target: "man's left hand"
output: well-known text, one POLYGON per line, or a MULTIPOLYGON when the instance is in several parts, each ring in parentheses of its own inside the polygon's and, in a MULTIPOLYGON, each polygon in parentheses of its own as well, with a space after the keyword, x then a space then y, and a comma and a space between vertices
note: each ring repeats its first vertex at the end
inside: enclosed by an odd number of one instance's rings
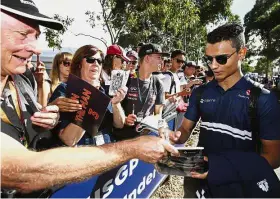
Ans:
MULTIPOLYGON (((192 178, 201 179, 206 179, 208 175, 208 170, 207 172, 201 173, 195 172, 191 172, 191 176, 192 178)), ((204 156, 204 161, 208 162, 208 157, 204 156)))
POLYGON ((39 112, 35 112, 33 116, 31 118, 32 124, 48 129, 52 129, 53 128, 57 125, 59 118, 59 110, 58 106, 52 105, 44 108, 39 112))

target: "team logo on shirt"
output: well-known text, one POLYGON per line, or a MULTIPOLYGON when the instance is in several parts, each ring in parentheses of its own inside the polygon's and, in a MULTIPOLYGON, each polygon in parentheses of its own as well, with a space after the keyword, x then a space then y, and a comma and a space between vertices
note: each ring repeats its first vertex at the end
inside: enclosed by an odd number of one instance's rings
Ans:
POLYGON ((250 92, 252 91, 248 90, 247 89, 246 93, 249 97, 250 96, 250 92))
POLYGON ((133 97, 134 97, 138 98, 138 94, 136 93, 128 93, 128 96, 133 97))
POLYGON ((201 104, 206 103, 212 103, 216 101, 216 99, 201 99, 200 102, 201 104))
POLYGON ((130 87, 130 90, 135 91, 139 90, 136 88, 138 87, 130 87))
POLYGON ((261 190, 262 188, 262 191, 268 192, 269 188, 268 184, 266 180, 267 179, 265 179, 261 181, 256 184, 258 185, 261 190))

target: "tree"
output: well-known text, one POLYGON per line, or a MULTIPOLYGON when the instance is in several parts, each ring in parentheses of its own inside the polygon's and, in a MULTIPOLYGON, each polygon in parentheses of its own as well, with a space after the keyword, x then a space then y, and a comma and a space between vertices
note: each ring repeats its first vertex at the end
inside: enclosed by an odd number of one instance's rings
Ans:
POLYGON ((266 74, 266 76, 267 78, 270 74, 271 76, 272 70, 272 63, 267 61, 269 60, 265 57, 263 57, 259 59, 257 65, 256 64, 254 72, 256 72, 260 74, 266 74))
POLYGON ((185 50, 189 59, 198 61, 199 58, 203 55, 204 47, 206 40, 206 24, 215 22, 222 19, 230 21, 238 19, 238 17, 230 12, 230 6, 233 0, 179 0, 107 0, 109 1, 99 0, 100 4, 102 8, 100 13, 96 13, 89 11, 85 12, 89 17, 88 21, 93 28, 100 22, 104 30, 110 33, 111 43, 117 43, 124 47, 131 47, 135 46, 140 42, 152 42, 161 44, 166 51, 170 51, 177 48, 185 50))
POLYGON ((44 32, 46 37, 46 41, 48 42, 48 47, 55 49, 55 48, 60 49, 61 49, 62 39, 63 38, 61 38, 68 29, 69 25, 70 27, 71 25, 74 20, 73 18, 69 18, 68 16, 65 18, 64 18, 57 14, 55 14, 53 18, 58 21, 60 21, 63 25, 63 29, 58 31, 52 29, 46 28, 45 28, 43 32, 44 32))
POLYGON ((251 51, 250 56, 258 56, 263 57, 259 60, 260 62, 258 65, 259 69, 263 68, 263 64, 266 64, 265 70, 267 76, 271 69, 273 61, 280 57, 280 20, 279 16, 280 10, 280 2, 277 0, 267 0, 265 1, 261 0, 257 0, 255 5, 251 11, 246 14, 244 20, 246 29, 245 34, 246 39, 248 42, 249 50, 251 51), (256 45, 258 40, 262 45, 256 45))
POLYGON ((242 63, 241 68, 242 72, 245 74, 251 72, 252 72, 256 69, 254 67, 250 66, 250 64, 249 63, 245 61, 245 62, 242 63))
POLYGON ((199 15, 200 21, 202 25, 206 25, 210 23, 214 23, 218 21, 226 20, 229 18, 237 17, 231 13, 230 7, 232 4, 233 0, 194 0, 194 1, 196 5, 199 9, 200 10, 199 15))

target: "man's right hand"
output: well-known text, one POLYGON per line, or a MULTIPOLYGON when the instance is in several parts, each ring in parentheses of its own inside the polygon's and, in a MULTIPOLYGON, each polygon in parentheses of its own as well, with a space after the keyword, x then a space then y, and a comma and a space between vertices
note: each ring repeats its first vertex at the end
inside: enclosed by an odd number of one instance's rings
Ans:
POLYGON ((129 126, 131 126, 135 125, 136 119, 137 121, 137 116, 134 114, 130 114, 126 117, 125 122, 125 124, 129 126))
POLYGON ((169 141, 172 144, 174 144, 178 142, 181 135, 181 132, 179 131, 173 131, 167 128, 165 128, 161 131, 159 131, 159 136, 164 139, 169 141))
POLYGON ((165 140, 161 138, 153 136, 141 136, 135 139, 134 138, 135 145, 132 146, 136 147, 134 149, 136 154, 136 158, 137 158, 146 162, 151 163, 155 163, 167 156, 167 152, 169 152, 176 156, 180 155, 179 154, 178 150, 173 146, 165 140))
POLYGON ((57 105, 59 107, 59 111, 64 112, 74 112, 78 111, 82 109, 82 105, 81 104, 80 105, 78 100, 73 100, 69 98, 63 97, 59 97, 49 104, 50 105, 57 105))

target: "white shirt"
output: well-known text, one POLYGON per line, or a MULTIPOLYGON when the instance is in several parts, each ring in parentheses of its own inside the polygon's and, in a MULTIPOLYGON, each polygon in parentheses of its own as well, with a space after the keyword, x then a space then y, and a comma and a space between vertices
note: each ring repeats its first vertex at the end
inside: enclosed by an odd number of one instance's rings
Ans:
POLYGON ((163 81, 164 92, 171 94, 175 94, 175 89, 176 87, 176 93, 180 92, 181 91, 180 86, 181 84, 178 76, 177 73, 170 72, 174 75, 173 76, 175 82, 175 86, 174 85, 171 91, 171 93, 169 93, 170 91, 172 77, 170 75, 166 74, 165 73, 165 78, 161 80, 163 81))

